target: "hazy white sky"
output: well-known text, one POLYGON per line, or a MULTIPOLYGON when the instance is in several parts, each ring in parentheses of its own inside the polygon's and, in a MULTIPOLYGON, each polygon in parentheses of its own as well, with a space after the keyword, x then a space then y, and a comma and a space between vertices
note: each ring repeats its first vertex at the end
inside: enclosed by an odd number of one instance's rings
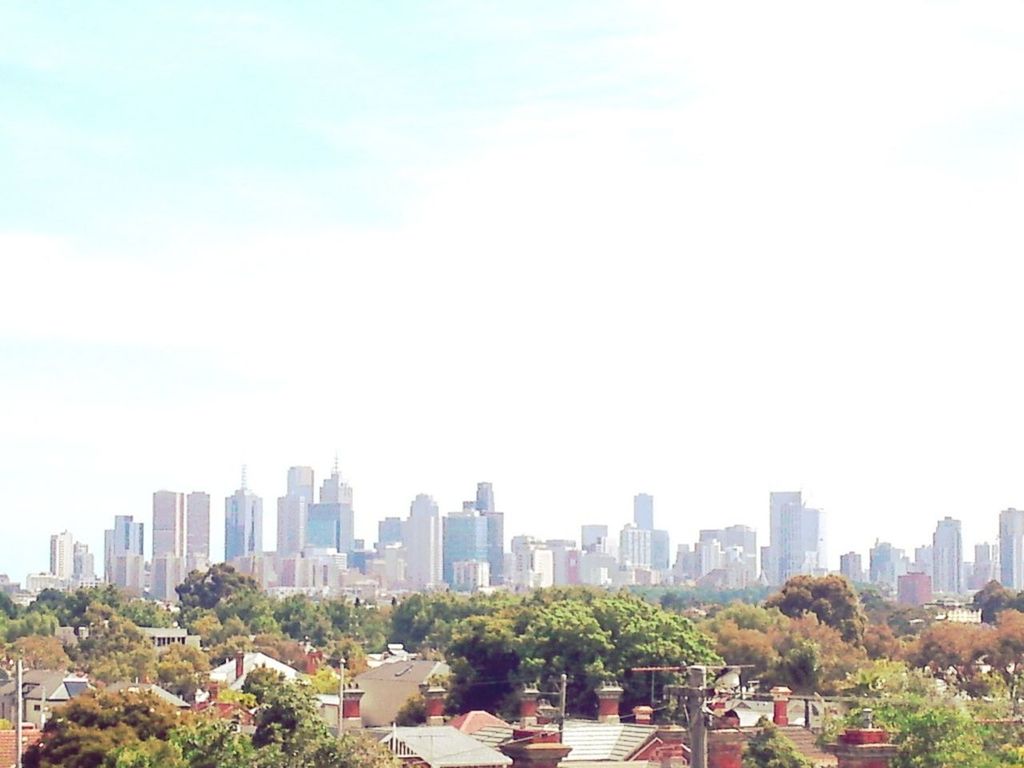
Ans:
POLYGON ((962 3, 581 2, 167 4, 130 9, 116 3, 6 4, 0 12, 0 492, 6 513, 0 567, 15 579, 47 566, 48 534, 66 528, 98 549, 113 514, 133 513, 149 527, 151 491, 205 489, 214 496, 214 551, 221 551, 223 502, 247 462, 251 487, 265 498, 268 545, 289 464, 312 464, 322 478, 337 451, 355 494, 359 534, 373 540, 379 517, 405 514, 416 492, 432 493, 445 511, 457 509, 479 480, 493 481, 508 535, 577 536, 580 522, 625 523, 637 490, 656 495, 656 522, 686 541, 700 528, 747 522, 767 538, 768 491, 798 488, 829 513, 831 558, 882 537, 907 548, 928 541, 939 516, 963 518, 967 544, 995 537, 998 510, 1024 504, 1024 375, 1021 350, 1024 130, 1024 6, 1016 2, 962 3))

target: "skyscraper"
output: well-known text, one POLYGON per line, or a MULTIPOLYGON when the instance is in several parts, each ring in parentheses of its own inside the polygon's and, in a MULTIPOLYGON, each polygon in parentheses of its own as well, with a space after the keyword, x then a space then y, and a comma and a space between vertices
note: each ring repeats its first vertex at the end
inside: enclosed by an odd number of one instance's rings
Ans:
POLYGON ((895 547, 890 543, 877 541, 869 552, 869 579, 871 583, 887 586, 894 594, 897 589, 899 577, 906 574, 909 569, 909 562, 903 550, 895 547))
POLYGON ((581 526, 581 548, 583 552, 607 552, 608 548, 609 530, 608 525, 596 524, 585 524, 581 526))
POLYGON ((353 489, 342 479, 336 459, 332 474, 322 483, 319 504, 310 505, 307 520, 307 545, 316 547, 335 546, 340 553, 348 554, 353 551, 354 539, 354 522, 353 489), (336 522, 336 544, 332 545, 326 544, 328 521, 336 522), (314 532, 313 525, 317 526, 314 532))
POLYGON ((631 566, 635 568, 651 568, 651 530, 639 528, 632 524, 627 524, 620 533, 619 559, 621 564, 631 566))
MULTIPOLYGON (((137 557, 139 561, 144 562, 144 524, 140 522, 134 522, 132 515, 115 515, 113 528, 105 531, 104 542, 104 579, 109 583, 121 584, 117 578, 118 567, 117 558, 126 556, 137 557)), ((134 562, 120 568, 120 573, 128 572, 132 574, 140 572, 142 566, 138 562, 134 562)))
POLYGON ((489 574, 492 586, 504 583, 504 514, 496 510, 492 482, 478 482, 477 488, 475 508, 487 522, 487 559, 489 566, 489 574))
POLYGON ((1024 589, 1024 510, 1009 508, 999 513, 999 546, 1000 581, 1005 588, 1016 590, 1024 589))
POLYGON ((633 515, 634 525, 638 528, 644 530, 654 530, 654 501, 653 496, 645 493, 639 493, 634 496, 633 503, 633 515))
POLYGON ((303 466, 290 467, 287 476, 287 490, 285 495, 277 499, 277 552, 281 555, 295 555, 301 552, 306 543, 306 530, 309 506, 314 503, 314 472, 312 468, 303 466))
POLYGON ((247 488, 245 472, 243 469, 241 486, 235 493, 225 499, 225 561, 261 552, 263 548, 262 534, 263 524, 263 510, 262 499, 254 494, 247 488))
POLYGON ((819 510, 806 507, 803 502, 801 492, 771 492, 770 497, 770 542, 764 553, 762 568, 769 582, 775 585, 781 584, 795 575, 813 573, 826 567, 824 514, 819 510))
POLYGON ((72 534, 66 531, 52 535, 50 539, 50 573, 62 580, 70 581, 74 572, 74 553, 75 543, 72 534))
POLYGON ((851 582, 856 583, 864 582, 864 573, 861 554, 856 552, 851 551, 840 556, 840 573, 851 582))
POLYGON ((933 589, 937 592, 956 595, 963 592, 962 564, 963 560, 961 530, 961 522, 948 516, 938 522, 933 538, 933 571, 932 575, 933 589))
POLYGON ((94 556, 89 550, 89 546, 83 543, 75 542, 73 552, 73 568, 72 577, 74 582, 79 585, 91 585, 96 582, 94 556))
POLYGON ((378 548, 381 552, 386 545, 401 543, 402 539, 402 522, 400 518, 395 516, 389 516, 378 522, 378 548))
POLYGON ((406 576, 411 585, 418 589, 430 589, 438 587, 442 582, 442 538, 441 521, 437 504, 429 495, 418 494, 411 504, 409 516, 403 527, 403 542, 406 552, 406 576))
POLYGON ((185 553, 185 494, 164 490, 153 492, 152 501, 152 558, 164 556, 183 557, 185 553))
POLYGON ((186 571, 206 569, 209 565, 211 551, 210 542, 210 497, 208 493, 197 491, 193 491, 186 496, 186 571))
POLYGON ((472 502, 467 502, 461 511, 449 513, 443 520, 442 543, 442 575, 444 582, 450 586, 455 587, 454 577, 455 563, 477 561, 488 562, 488 518, 477 513, 472 502))

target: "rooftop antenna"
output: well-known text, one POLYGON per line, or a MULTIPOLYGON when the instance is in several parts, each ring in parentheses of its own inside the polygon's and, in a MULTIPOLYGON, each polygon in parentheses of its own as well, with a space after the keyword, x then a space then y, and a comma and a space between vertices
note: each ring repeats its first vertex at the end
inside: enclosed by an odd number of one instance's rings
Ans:
POLYGON ((241 472, 241 490, 243 491, 247 490, 247 465, 243 464, 241 472))
POLYGON ((336 450, 334 457, 333 471, 335 475, 339 475, 339 458, 336 450))

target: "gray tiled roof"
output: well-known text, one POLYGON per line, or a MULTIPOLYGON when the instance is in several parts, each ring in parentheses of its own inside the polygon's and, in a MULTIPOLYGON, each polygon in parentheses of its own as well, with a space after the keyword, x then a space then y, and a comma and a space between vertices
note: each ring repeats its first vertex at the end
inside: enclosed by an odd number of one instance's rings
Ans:
MULTIPOLYGON (((572 747, 572 751, 562 762, 567 764, 590 761, 625 761, 646 744, 656 732, 656 727, 624 723, 614 724, 583 720, 566 720, 562 735, 562 743, 572 747)), ((501 726, 495 725, 486 727, 473 734, 473 738, 488 746, 494 747, 510 739, 512 735, 512 726, 501 726)))
POLYGON ((373 730, 379 741, 387 746, 399 757, 418 757, 432 768, 457 768, 461 766, 490 767, 509 766, 513 762, 509 757, 450 726, 421 726, 415 727, 381 728, 373 730))

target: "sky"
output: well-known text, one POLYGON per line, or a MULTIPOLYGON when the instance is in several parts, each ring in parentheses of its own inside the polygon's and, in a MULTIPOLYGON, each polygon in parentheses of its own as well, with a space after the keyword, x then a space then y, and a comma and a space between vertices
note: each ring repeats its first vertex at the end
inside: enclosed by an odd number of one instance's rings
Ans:
POLYGON ((14 579, 47 567, 49 535, 66 528, 98 552, 114 514, 134 514, 149 526, 152 490, 205 490, 214 497, 214 552, 222 546, 223 504, 247 464, 249 486, 265 500, 265 544, 274 545, 276 503, 290 465, 311 465, 324 478, 336 456, 356 495, 357 534, 374 541, 378 518, 406 514, 413 495, 429 492, 445 512, 457 510, 481 480, 492 481, 508 534, 575 537, 582 522, 626 523, 637 491, 654 494, 656 524, 691 542, 700 528, 753 524, 766 544, 769 490, 798 490, 828 514, 830 560, 882 538, 908 548, 930 541, 937 518, 962 518, 966 545, 995 539, 999 509, 1024 506, 1024 368, 1020 338, 1024 186, 1024 6, 1016 2, 702 2, 389 2, 0 4, 0 498, 5 509, 0 568, 14 579))

